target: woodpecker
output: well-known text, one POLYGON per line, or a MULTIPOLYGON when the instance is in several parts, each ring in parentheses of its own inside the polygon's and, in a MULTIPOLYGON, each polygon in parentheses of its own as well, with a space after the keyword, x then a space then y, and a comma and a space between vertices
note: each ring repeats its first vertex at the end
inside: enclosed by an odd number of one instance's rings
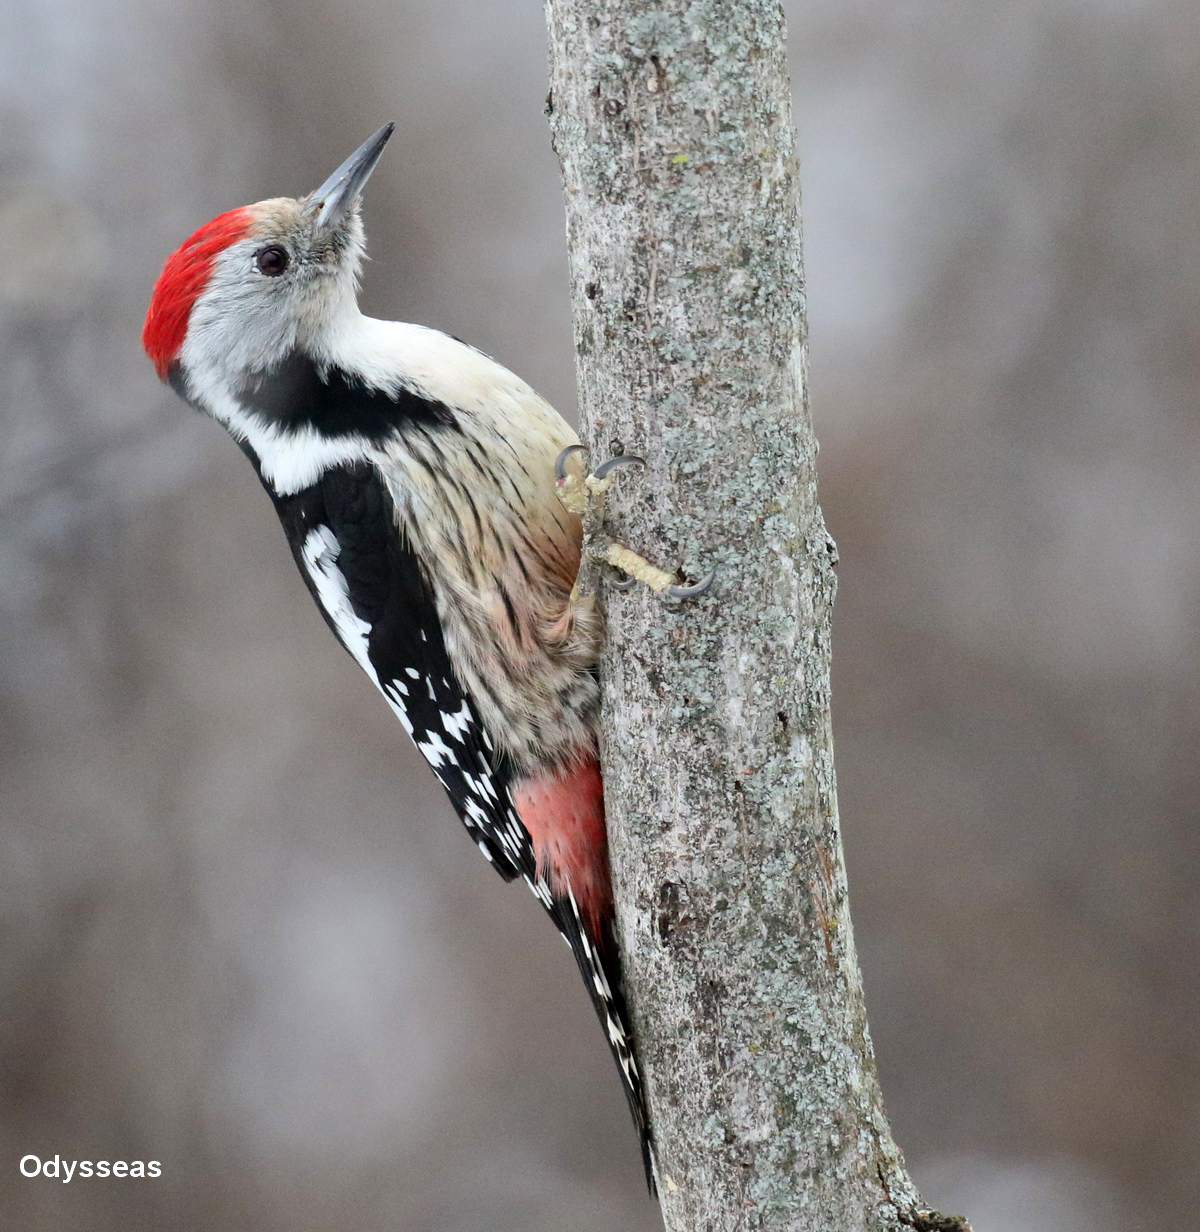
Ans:
MULTIPOLYGON (((276 198, 222 213, 191 235, 165 262, 144 321, 143 346, 161 378, 191 405, 223 424, 253 465, 281 521, 300 573, 332 632, 377 687, 439 779, 472 840, 505 880, 524 879, 574 953, 620 1071, 654 1191, 652 1140, 624 993, 616 939, 597 741, 600 622, 590 593, 575 586, 581 558, 581 492, 588 481, 580 477, 576 433, 527 384, 480 351, 431 328, 368 318, 358 309, 357 289, 365 245, 359 198, 395 127, 389 123, 367 140, 314 192, 300 199, 276 198)), ((654 570, 658 588, 683 596, 701 589, 669 586, 654 570)))

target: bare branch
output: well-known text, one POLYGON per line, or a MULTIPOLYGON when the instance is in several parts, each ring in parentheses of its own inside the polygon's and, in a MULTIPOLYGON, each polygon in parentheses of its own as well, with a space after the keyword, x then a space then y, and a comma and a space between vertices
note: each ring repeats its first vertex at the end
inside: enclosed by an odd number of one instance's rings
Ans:
POLYGON ((829 646, 836 552, 817 503, 814 442, 806 403, 804 301, 797 169, 779 0, 632 0, 548 0, 553 83, 548 108, 565 183, 583 431, 594 458, 630 451, 646 459, 646 469, 622 471, 611 487, 609 521, 619 539, 689 582, 720 570, 708 595, 669 605, 643 589, 606 594, 604 776, 623 945, 657 1140, 667 1230, 802 1229, 821 1232, 891 1229, 966 1229, 966 1223, 924 1211, 883 1116, 852 936, 839 831, 829 715, 829 646))

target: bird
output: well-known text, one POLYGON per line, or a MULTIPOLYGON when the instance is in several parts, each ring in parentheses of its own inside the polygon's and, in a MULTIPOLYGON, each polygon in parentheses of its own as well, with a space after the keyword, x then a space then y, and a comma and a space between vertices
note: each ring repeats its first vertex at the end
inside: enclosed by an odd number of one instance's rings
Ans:
MULTIPOLYGON (((605 469, 638 459, 620 457, 584 476, 577 433, 530 386, 482 351, 430 327, 369 318, 358 307, 358 289, 365 247, 360 198, 396 126, 389 122, 370 137, 316 190, 300 198, 277 197, 224 212, 196 230, 166 260, 152 292, 141 341, 159 376, 193 407, 221 423, 249 459, 275 508, 303 580, 334 635, 376 686, 440 781, 468 834, 503 879, 527 883, 571 948, 617 1064, 638 1135, 650 1193, 656 1192, 654 1145, 616 939, 598 743, 601 621, 590 587, 578 585, 590 501, 610 481, 605 469)), ((643 580, 675 598, 700 593, 647 566, 643 580)), ((623 548, 610 559, 637 576, 641 559, 623 548)))

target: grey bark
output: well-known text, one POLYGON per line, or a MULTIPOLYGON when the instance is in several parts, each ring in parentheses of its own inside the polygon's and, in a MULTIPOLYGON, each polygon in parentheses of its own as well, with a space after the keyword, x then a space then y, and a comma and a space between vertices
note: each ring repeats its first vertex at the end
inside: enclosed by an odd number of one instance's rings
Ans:
POLYGON ((797 1229, 818 1232, 967 1226, 925 1210, 893 1141, 882 1107, 851 928, 838 821, 829 708, 830 623, 836 553, 817 502, 814 441, 807 407, 804 292, 797 173, 781 5, 774 0, 625 0, 547 0, 551 50, 550 122, 564 177, 583 436, 593 460, 624 451, 646 458, 645 471, 622 471, 609 501, 608 526, 616 538, 691 581, 715 565, 719 583, 704 599, 671 608, 644 590, 603 593, 609 631, 602 664, 604 777, 621 940, 658 1149, 661 1199, 668 1232, 797 1229))

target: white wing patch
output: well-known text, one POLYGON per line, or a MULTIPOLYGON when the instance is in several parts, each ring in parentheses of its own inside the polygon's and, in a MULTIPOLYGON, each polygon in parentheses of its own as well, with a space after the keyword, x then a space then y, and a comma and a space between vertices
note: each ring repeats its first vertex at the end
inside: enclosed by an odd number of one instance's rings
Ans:
POLYGON ((334 624, 343 643, 366 673, 379 684, 368 655, 367 640, 372 627, 356 614, 350 601, 348 583, 337 566, 340 547, 332 530, 327 525, 313 527, 303 544, 302 555, 305 566, 314 585, 320 602, 334 624))
POLYGON ((400 682, 391 682, 388 688, 379 680, 368 653, 368 639, 372 626, 358 616, 351 603, 348 584, 337 564, 340 546, 332 530, 325 524, 311 529, 303 544, 302 559, 315 588, 319 601, 337 629, 339 638, 369 678, 377 687, 411 736, 412 727, 398 694, 400 690, 407 691, 400 682))

